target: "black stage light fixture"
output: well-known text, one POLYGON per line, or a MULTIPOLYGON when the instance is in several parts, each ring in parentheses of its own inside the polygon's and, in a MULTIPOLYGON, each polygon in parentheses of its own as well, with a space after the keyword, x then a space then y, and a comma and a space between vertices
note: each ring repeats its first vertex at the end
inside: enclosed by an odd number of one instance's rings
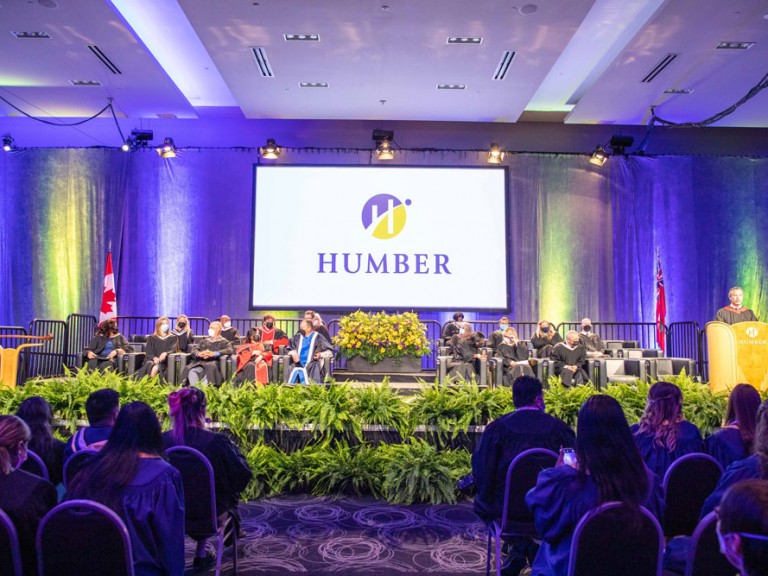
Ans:
POLYGON ((634 139, 632 136, 613 135, 610 140, 609 145, 611 147, 613 155, 621 155, 625 154, 625 149, 633 145, 634 139))

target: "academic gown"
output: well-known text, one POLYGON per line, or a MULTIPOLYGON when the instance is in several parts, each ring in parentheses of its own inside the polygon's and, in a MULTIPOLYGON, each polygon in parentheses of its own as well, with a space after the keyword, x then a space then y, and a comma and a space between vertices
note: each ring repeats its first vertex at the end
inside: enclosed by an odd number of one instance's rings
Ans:
POLYGON ((740 308, 738 310, 729 305, 718 310, 716 314, 715 321, 723 322, 731 325, 743 322, 758 322, 758 319, 752 310, 745 307, 740 308))
POLYGON ((574 384, 581 384, 588 381, 588 376, 583 367, 586 361, 587 357, 585 348, 581 345, 571 348, 563 341, 554 346, 550 357, 554 362, 555 375, 561 376, 564 386, 568 387, 574 384), (563 368, 568 365, 577 366, 578 369, 575 373, 563 368))
POLYGON ((449 380, 462 379, 469 381, 473 379, 477 379, 477 375, 475 367, 475 355, 479 353, 473 338, 461 338, 458 334, 451 337, 450 345, 452 358, 448 363, 449 371, 447 376, 449 380))
POLYGON ((546 358, 550 357, 553 347, 557 344, 563 341, 563 339, 557 331, 551 331, 552 337, 550 338, 545 337, 536 333, 531 337, 530 341, 533 348, 537 353, 537 358, 546 358))
POLYGON ((288 378, 288 383, 294 383, 296 382, 305 383, 304 376, 301 372, 296 371, 297 368, 304 368, 308 379, 316 383, 322 383, 325 377, 323 361, 314 358, 315 354, 333 350, 333 345, 322 335, 318 331, 314 331, 307 336, 300 332, 293 336, 286 350, 286 354, 294 351, 299 354, 299 362, 291 364, 291 371, 288 378))
POLYGON ((678 422, 679 429, 675 449, 671 452, 665 447, 659 447, 655 443, 653 434, 649 432, 639 433, 639 424, 632 425, 630 429, 645 463, 651 470, 662 478, 671 464, 677 459, 689 453, 703 452, 704 444, 700 431, 695 425, 687 421, 678 422))
POLYGON ((221 336, 230 342, 239 342, 240 337, 237 329, 233 326, 226 329, 221 329, 221 336))
POLYGON ((281 330, 274 327, 270 329, 262 326, 257 329, 259 329, 261 337, 260 342, 265 346, 265 350, 270 351, 270 350, 274 353, 279 353, 279 346, 288 346, 289 340, 286 334, 281 330))
POLYGON ((718 461, 724 469, 739 460, 746 458, 750 455, 747 448, 742 440, 740 432, 737 427, 726 427, 715 432, 705 440, 706 452, 718 461))
POLYGON ((193 347, 192 353, 193 362, 187 365, 181 376, 182 381, 186 380, 191 370, 197 367, 202 367, 208 382, 212 383, 216 386, 220 386, 223 380, 224 376, 219 369, 219 357, 222 355, 230 355, 234 353, 231 343, 227 339, 220 337, 210 337, 204 338, 193 347), (209 359, 200 358, 198 354, 205 350, 210 350, 215 352, 219 352, 219 356, 215 356, 209 359))
POLYGON ((178 346, 177 351, 184 353, 189 353, 194 343, 194 334, 192 330, 188 328, 182 330, 177 330, 175 329, 171 331, 171 334, 176 336, 178 340, 178 346))
POLYGON ((260 342, 242 344, 236 349, 237 359, 237 364, 235 380, 238 385, 246 381, 267 384, 269 380, 269 369, 272 365, 273 356, 272 352, 265 351, 265 346, 260 342), (262 356, 261 360, 256 360, 258 354, 262 356))
MULTIPOLYGON (((153 334, 148 336, 145 351, 145 362, 135 376, 139 379, 150 374, 154 363, 154 359, 160 357, 162 353, 170 354, 174 353, 178 347, 178 338, 172 334, 165 336, 160 336, 153 334)), ((159 369, 158 376, 163 379, 168 360, 166 355, 166 359, 159 363, 159 369)))
POLYGON ((528 349, 524 343, 518 342, 513 345, 502 342, 499 346, 495 356, 501 358, 504 366, 504 386, 511 386, 514 379, 520 376, 534 376, 533 371, 528 361, 528 349), (522 365, 516 362, 524 362, 522 365))
POLYGON ((595 332, 590 332, 588 333, 579 333, 579 338, 582 344, 588 353, 595 353, 604 354, 605 350, 605 346, 601 338, 595 332))
POLYGON ((446 345, 449 345, 452 337, 459 334, 459 328, 454 321, 446 325, 442 333, 442 337, 446 345))
POLYGON ((715 489, 705 501, 702 507, 699 519, 701 519, 709 513, 713 511, 719 504, 726 490, 734 484, 743 480, 762 479, 762 473, 758 455, 752 455, 747 458, 735 462, 728 467, 724 472, 715 489))
POLYGON ((108 338, 100 334, 95 335, 90 341, 85 351, 92 351, 96 356, 96 358, 88 359, 87 365, 90 370, 96 370, 115 369, 117 366, 117 355, 111 359, 106 359, 108 345, 111 341, 112 350, 122 349, 124 352, 129 353, 133 352, 133 347, 129 344, 122 334, 118 333, 108 338))
POLYGON ((488 346, 492 349, 493 355, 496 355, 499 346, 503 341, 504 336, 502 330, 495 330, 489 335, 488 340, 488 346))

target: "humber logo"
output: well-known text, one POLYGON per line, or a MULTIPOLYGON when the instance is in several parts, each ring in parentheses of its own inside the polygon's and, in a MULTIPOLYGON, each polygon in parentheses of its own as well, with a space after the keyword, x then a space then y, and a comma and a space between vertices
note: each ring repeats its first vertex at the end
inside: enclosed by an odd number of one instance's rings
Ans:
POLYGON ((390 239, 398 235, 404 229, 406 221, 406 206, 411 205, 411 199, 406 199, 404 203, 394 196, 389 194, 379 194, 370 198, 362 208, 362 221, 364 228, 370 232, 373 237, 380 239, 390 239))

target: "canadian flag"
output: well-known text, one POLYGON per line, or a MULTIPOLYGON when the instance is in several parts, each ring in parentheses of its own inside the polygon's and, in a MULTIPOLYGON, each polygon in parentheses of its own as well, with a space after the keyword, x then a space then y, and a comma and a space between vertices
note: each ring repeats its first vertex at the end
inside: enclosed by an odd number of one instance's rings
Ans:
POLYGON ((115 286, 111 253, 111 248, 107 256, 100 313, 99 322, 100 323, 108 319, 112 319, 117 317, 117 310, 115 286))

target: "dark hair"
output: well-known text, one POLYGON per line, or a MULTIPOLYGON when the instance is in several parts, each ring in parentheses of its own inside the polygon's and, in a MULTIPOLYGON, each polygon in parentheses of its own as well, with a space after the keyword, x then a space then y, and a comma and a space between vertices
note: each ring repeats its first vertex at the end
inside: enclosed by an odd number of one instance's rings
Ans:
POLYGON ((456 321, 460 321, 464 319, 464 314, 460 312, 457 312, 453 314, 453 320, 456 321))
POLYGON ((753 453, 757 456, 760 465, 761 475, 762 479, 768 479, 768 399, 760 405, 757 414, 757 418, 756 431, 753 446, 753 453))
POLYGON ((173 425, 171 435, 174 441, 178 445, 185 445, 186 429, 195 428, 204 428, 207 400, 203 391, 195 387, 182 388, 171 393, 168 398, 169 410, 173 425))
POLYGON ((257 328, 253 327, 248 330, 246 336, 245 343, 257 342, 261 342, 261 331, 257 328))
POLYGON ((645 411, 640 421, 636 435, 647 433, 653 434, 655 446, 666 449, 671 452, 675 450, 682 416, 682 393, 679 387, 669 382, 658 382, 650 386, 645 411))
POLYGON ((109 388, 105 388, 93 392, 88 397, 85 405, 86 415, 91 426, 101 423, 113 417, 118 412, 120 395, 117 391, 109 388))
POLYGON ((476 347, 482 347, 485 343, 485 337, 483 333, 478 331, 476 331, 471 334, 472 338, 476 347))
POLYGON ((100 323, 97 329, 97 334, 101 335, 106 338, 112 337, 113 333, 118 333, 117 324, 116 320, 112 319, 107 319, 100 323))
POLYGON ((121 492, 135 477, 141 454, 165 457, 160 425, 156 415, 150 406, 145 403, 136 401, 123 405, 107 442, 100 452, 87 462, 75 476, 69 486, 68 497, 89 499, 97 501, 120 513, 121 509, 121 492))
POLYGON ((582 479, 586 478, 587 471, 598 488, 600 503, 616 501, 639 505, 645 501, 649 493, 649 477, 640 453, 634 441, 621 406, 615 399, 606 395, 596 395, 585 401, 578 414, 576 442, 576 451, 580 466, 579 474, 582 479))
POLYGON ((531 376, 519 376, 514 380, 512 385, 513 403, 515 408, 519 408, 533 405, 537 398, 543 394, 543 387, 541 381, 531 376))
POLYGON ((19 406, 16 412, 16 416, 23 420, 28 426, 31 433, 31 437, 28 446, 31 450, 38 454, 44 461, 49 462, 51 459, 54 443, 53 432, 51 424, 53 418, 51 405, 43 398, 39 396, 33 396, 24 400, 19 406))
POLYGON ((722 497, 719 507, 720 530, 721 534, 739 533, 741 537, 741 553, 743 560, 745 576, 759 576, 768 574, 768 541, 757 538, 750 538, 749 535, 754 535, 768 537, 768 481, 764 480, 751 479, 739 482, 730 487, 722 497))
POLYGON ((757 411, 761 403, 760 395, 756 388, 749 384, 739 384, 733 388, 730 394, 724 419, 723 426, 727 426, 736 423, 738 427, 741 439, 747 454, 751 453, 755 434, 757 415, 757 411))

